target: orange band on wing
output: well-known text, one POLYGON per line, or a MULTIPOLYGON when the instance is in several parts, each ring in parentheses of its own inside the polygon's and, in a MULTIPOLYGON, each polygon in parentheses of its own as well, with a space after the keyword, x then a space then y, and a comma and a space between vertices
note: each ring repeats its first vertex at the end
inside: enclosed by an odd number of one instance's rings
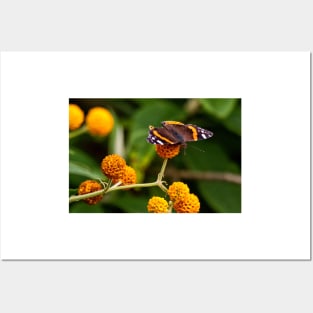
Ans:
POLYGON ((185 125, 183 123, 175 121, 166 121, 163 123, 167 124, 171 124, 174 125, 172 124, 177 125, 185 125))
POLYGON ((197 129, 196 128, 192 126, 189 126, 187 127, 191 130, 193 134, 192 134, 194 141, 197 141, 198 140, 198 136, 197 129))
POLYGON ((161 136, 158 131, 154 130, 152 132, 154 136, 157 136, 155 137, 159 138, 164 141, 170 144, 174 144, 174 142, 165 137, 161 136))

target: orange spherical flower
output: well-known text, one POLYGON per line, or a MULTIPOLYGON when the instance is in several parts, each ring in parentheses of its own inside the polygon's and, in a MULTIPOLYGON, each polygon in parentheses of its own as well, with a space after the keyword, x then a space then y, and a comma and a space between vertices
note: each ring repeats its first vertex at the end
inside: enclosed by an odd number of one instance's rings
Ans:
MULTIPOLYGON (((82 182, 79 187, 78 190, 78 194, 80 195, 87 194, 93 192, 98 191, 103 189, 103 187, 99 182, 92 180, 85 180, 87 181, 82 182)), ((103 198, 103 194, 84 199, 82 200, 85 202, 90 205, 92 205, 97 203, 103 198)))
POLYGON ((126 162, 121 156, 114 154, 106 156, 103 160, 102 159, 101 166, 102 171, 108 178, 113 179, 121 179, 123 176, 126 169, 126 162))
POLYGON ((69 129, 72 131, 78 129, 82 124, 84 120, 84 113, 83 111, 78 105, 74 104, 70 104, 69 107, 69 129))
POLYGON ((199 213, 200 208, 200 204, 199 200, 197 196, 193 194, 189 194, 183 199, 175 201, 173 207, 177 213, 199 213))
POLYGON ((115 184, 119 181, 121 181, 122 185, 127 185, 136 184, 137 178, 135 170, 131 167, 127 165, 126 164, 125 170, 123 173, 122 177, 118 179, 117 178, 113 179, 113 183, 115 184))
POLYGON ((178 155, 180 151, 181 146, 180 144, 170 145, 160 145, 156 144, 155 147, 157 154, 162 158, 166 159, 170 159, 178 155))
POLYGON ((90 109, 86 117, 86 123, 88 131, 93 135, 101 136, 105 136, 109 134, 112 130, 114 125, 114 119, 112 115, 109 110, 106 109, 101 107, 95 107, 91 109, 90 109))
POLYGON ((189 188, 186 183, 180 182, 173 182, 169 187, 167 192, 171 200, 174 202, 178 200, 183 200, 189 193, 189 188))
POLYGON ((153 196, 153 197, 149 199, 147 207, 149 213, 169 213, 168 208, 168 202, 163 198, 155 196, 153 196))

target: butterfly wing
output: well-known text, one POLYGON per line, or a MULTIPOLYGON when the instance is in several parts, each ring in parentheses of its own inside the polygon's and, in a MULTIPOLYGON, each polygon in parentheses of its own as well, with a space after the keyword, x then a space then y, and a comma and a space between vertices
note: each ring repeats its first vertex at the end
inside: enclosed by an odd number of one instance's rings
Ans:
POLYGON ((197 140, 205 140, 211 138, 213 136, 213 132, 202 128, 195 125, 190 124, 186 124, 187 127, 193 130, 193 132, 197 132, 197 140))
POLYGON ((162 123, 163 127, 158 127, 158 128, 151 126, 149 128, 149 134, 147 138, 148 142, 153 144, 168 145, 180 144, 184 145, 186 141, 187 142, 208 139, 213 136, 213 132, 191 124, 184 124, 180 122, 174 121, 163 121, 162 123))
POLYGON ((157 144, 162 145, 171 144, 169 145, 177 144, 181 143, 180 139, 175 136, 170 130, 164 127, 160 127, 158 128, 151 126, 150 127, 149 134, 147 138, 147 141, 152 144, 157 144))
POLYGON ((213 136, 213 132, 210 131, 197 126, 198 125, 188 124, 184 124, 180 122, 170 121, 166 121, 162 122, 162 124, 165 128, 169 130, 172 134, 180 140, 180 142, 186 142, 202 140, 208 139, 213 136))

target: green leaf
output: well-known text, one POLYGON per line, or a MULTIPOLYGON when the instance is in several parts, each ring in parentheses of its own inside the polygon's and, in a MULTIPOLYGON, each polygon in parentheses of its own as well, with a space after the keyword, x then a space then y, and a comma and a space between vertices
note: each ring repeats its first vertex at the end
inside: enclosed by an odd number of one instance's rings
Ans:
POLYGON ((228 156, 218 143, 213 141, 216 134, 210 140, 206 141, 205 140, 194 143, 188 143, 188 146, 186 150, 186 154, 183 160, 186 165, 189 169, 204 171, 226 171, 231 170, 235 167, 238 168, 238 166, 228 158, 228 156))
POLYGON ((198 185, 201 196, 216 212, 223 213, 241 213, 241 185, 222 181, 213 181, 209 182, 201 181, 198 185))
POLYGON ((69 196, 76 195, 77 195, 78 189, 79 188, 70 188, 69 191, 69 196))
MULTIPOLYGON (((200 180, 196 182, 200 195, 206 202, 208 206, 216 212, 228 212, 239 213, 241 210, 241 185, 236 184, 223 181, 208 181, 200 180)), ((193 149, 188 148, 184 161, 188 168, 197 171, 205 172, 206 171, 239 173, 240 171, 238 165, 230 160, 224 150, 215 142, 207 142, 206 144, 203 142, 199 143, 200 149, 205 151, 202 153, 193 149)))
POLYGON ((241 135, 241 107, 240 105, 236 105, 236 106, 229 116, 223 121, 223 123, 226 127, 226 128, 235 133, 238 135, 241 135))
POLYGON ((134 102, 144 107, 149 106, 169 106, 173 105, 173 101, 172 103, 171 99, 161 98, 136 98, 132 100, 134 101, 134 102))
POLYGON ((199 99, 199 101, 203 109, 208 113, 214 116, 219 119, 224 119, 229 116, 235 107, 236 103, 237 103, 237 99, 225 99, 219 98, 221 99, 199 99))
POLYGON ((78 175, 93 179, 97 179, 102 178, 104 177, 101 171, 100 166, 95 160, 86 153, 85 152, 73 147, 71 147, 69 153, 69 173, 71 174, 78 175))
POLYGON ((69 173, 72 174, 78 175, 93 179, 98 179, 103 178, 103 174, 102 174, 101 170, 96 169, 89 166, 84 163, 76 161, 70 161, 69 164, 69 173))
POLYGON ((134 195, 130 193, 127 193, 124 191, 122 196, 112 198, 114 199, 114 200, 113 204, 118 207, 124 211, 128 213, 147 213, 147 205, 148 201, 146 198, 134 195))
POLYGON ((82 201, 81 201, 74 203, 70 204, 69 211, 71 213, 103 213, 103 209, 100 203, 95 205, 89 205, 86 203, 82 201))

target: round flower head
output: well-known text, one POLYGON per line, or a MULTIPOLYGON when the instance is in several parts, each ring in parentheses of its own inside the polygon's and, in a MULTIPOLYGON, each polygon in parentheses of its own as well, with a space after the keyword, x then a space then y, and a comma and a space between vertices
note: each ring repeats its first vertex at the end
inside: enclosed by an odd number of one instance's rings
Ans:
POLYGON ((178 200, 183 200, 189 193, 189 188, 185 183, 179 182, 173 182, 169 187, 167 192, 171 200, 174 202, 178 200))
POLYGON ((114 178, 113 181, 114 185, 115 184, 119 181, 121 181, 122 185, 128 185, 135 184, 137 180, 137 178, 135 170, 131 167, 127 165, 126 164, 125 170, 122 175, 122 177, 118 179, 114 178))
POLYGON ((78 129, 82 124, 84 120, 84 113, 83 111, 78 105, 74 104, 70 104, 69 107, 69 129, 72 131, 78 129))
POLYGON ((102 171, 108 178, 113 179, 117 179, 117 180, 122 178, 125 172, 126 168, 126 162, 121 156, 114 154, 106 156, 103 160, 102 159, 101 166, 102 171))
MULTIPOLYGON (((78 194, 81 195, 97 191, 103 189, 103 187, 99 182, 92 180, 87 180, 83 182, 82 182, 79 187, 78 190, 78 194)), ((84 199, 83 200, 83 201, 90 205, 92 205, 98 203, 103 197, 103 195, 100 195, 92 197, 84 199)))
POLYGON ((114 119, 112 115, 109 110, 106 109, 101 107, 95 107, 91 109, 90 109, 87 115, 86 119, 86 123, 88 131, 93 135, 100 136, 105 136, 109 134, 112 130, 114 125, 114 119))
POLYGON ((200 205, 200 204, 199 200, 197 196, 193 194, 188 194, 185 198, 181 200, 175 201, 173 207, 177 213, 199 213, 200 205))
POLYGON ((181 145, 180 144, 170 145, 160 145, 156 144, 155 147, 157 154, 162 158, 166 159, 170 159, 178 155, 179 154, 181 145))
POLYGON ((168 203, 164 198, 153 196, 153 197, 149 199, 147 207, 149 213, 168 213, 168 203))

